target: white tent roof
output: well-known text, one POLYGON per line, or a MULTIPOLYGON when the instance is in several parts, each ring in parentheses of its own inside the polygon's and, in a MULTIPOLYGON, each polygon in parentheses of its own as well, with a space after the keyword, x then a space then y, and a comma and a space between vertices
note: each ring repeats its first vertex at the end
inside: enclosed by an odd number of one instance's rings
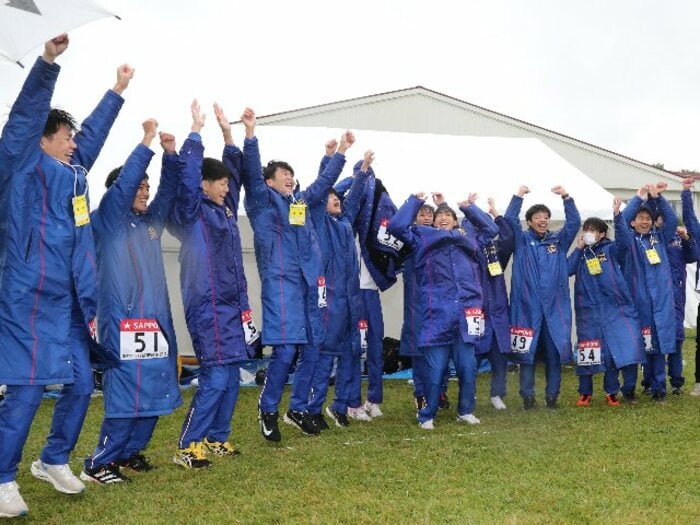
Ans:
MULTIPOLYGON (((476 203, 486 210, 486 197, 494 197, 499 211, 504 212, 512 196, 523 183, 532 190, 525 198, 523 210, 534 203, 544 203, 552 210, 552 220, 563 220, 563 207, 560 198, 549 191, 554 185, 563 185, 575 200, 582 217, 596 216, 607 220, 612 218, 612 195, 537 139, 529 138, 506 138, 440 135, 359 130, 353 130, 357 140, 348 153, 348 162, 340 178, 350 175, 354 163, 361 158, 367 149, 374 150, 376 157, 373 168, 399 207, 411 193, 441 191, 452 206, 465 199, 470 192, 477 192, 480 198, 476 203)), ((340 139, 344 129, 313 127, 257 126, 256 131, 260 146, 263 165, 273 158, 290 162, 303 188, 313 181, 317 174, 319 163, 325 151, 324 145, 331 138, 340 139)))

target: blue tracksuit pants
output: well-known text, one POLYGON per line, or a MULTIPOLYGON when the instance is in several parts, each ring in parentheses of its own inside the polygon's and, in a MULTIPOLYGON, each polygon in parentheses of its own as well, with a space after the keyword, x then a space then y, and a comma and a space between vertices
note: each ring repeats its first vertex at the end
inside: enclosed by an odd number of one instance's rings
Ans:
POLYGON ((319 357, 319 349, 312 345, 279 345, 273 347, 272 356, 266 372, 266 376, 259 400, 259 409, 263 412, 277 412, 284 388, 295 354, 299 351, 296 367, 293 378, 292 393, 289 408, 294 411, 303 412, 307 410, 312 379, 319 357))
POLYGON ((97 446, 92 455, 86 458, 84 464, 86 469, 92 469, 121 460, 125 460, 145 449, 151 438, 158 420, 158 416, 150 417, 122 418, 107 418, 103 420, 97 446))

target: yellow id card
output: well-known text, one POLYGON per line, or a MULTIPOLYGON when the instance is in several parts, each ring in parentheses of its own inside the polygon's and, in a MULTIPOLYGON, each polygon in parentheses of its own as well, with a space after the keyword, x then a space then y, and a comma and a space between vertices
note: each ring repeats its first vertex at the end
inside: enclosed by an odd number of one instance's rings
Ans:
POLYGON ((297 225, 302 226, 305 224, 305 219, 306 205, 302 203, 294 203, 290 205, 289 216, 289 223, 293 225, 297 225))
POLYGON ((497 276, 502 274, 503 272, 500 262, 496 261, 488 264, 488 267, 489 275, 493 277, 497 276))
POLYGON ((598 275, 603 272, 602 267, 598 258, 592 258, 590 259, 586 259, 586 265, 590 274, 593 275, 598 275))
POLYGON ((80 195, 73 197, 72 202, 74 217, 76 226, 80 227, 90 223, 90 219, 88 207, 87 202, 85 195, 80 195))
POLYGON ((649 263, 653 265, 658 264, 661 262, 658 252, 653 248, 651 248, 646 250, 646 255, 649 262, 649 263))

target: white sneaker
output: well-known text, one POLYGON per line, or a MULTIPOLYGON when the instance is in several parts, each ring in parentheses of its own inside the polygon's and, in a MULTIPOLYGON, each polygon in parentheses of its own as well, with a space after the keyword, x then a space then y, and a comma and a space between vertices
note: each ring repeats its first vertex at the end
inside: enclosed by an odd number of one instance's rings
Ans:
POLYGON ((689 395, 698 397, 699 395, 700 397, 700 383, 695 383, 695 385, 693 389, 689 391, 689 395))
POLYGON ((0 483, 0 517, 6 517, 10 518, 27 515, 28 511, 28 508, 19 491, 19 487, 15 481, 9 481, 11 482, 0 483))
POLYGON ((419 422, 419 428, 425 430, 434 430, 434 421, 435 420, 431 419, 423 422, 419 422))
POLYGON ((372 419, 362 407, 358 407, 354 408, 348 407, 347 416, 352 419, 359 421, 364 421, 368 422, 372 419))
POLYGON ((362 407, 368 415, 372 418, 377 418, 383 416, 381 409, 379 408, 379 404, 371 403, 373 402, 366 401, 362 407))
POLYGON ((31 464, 31 472, 34 477, 38 479, 50 482, 57 491, 67 494, 77 494, 85 491, 85 486, 72 472, 67 464, 59 465, 51 465, 43 463, 40 459, 31 464))
POLYGON ((457 422, 465 422, 472 425, 480 424, 480 420, 475 416, 472 414, 468 414, 464 415, 459 415, 457 418, 457 422))
POLYGON ((496 410, 504 410, 507 408, 504 402, 500 396, 495 396, 490 398, 493 406, 496 410))

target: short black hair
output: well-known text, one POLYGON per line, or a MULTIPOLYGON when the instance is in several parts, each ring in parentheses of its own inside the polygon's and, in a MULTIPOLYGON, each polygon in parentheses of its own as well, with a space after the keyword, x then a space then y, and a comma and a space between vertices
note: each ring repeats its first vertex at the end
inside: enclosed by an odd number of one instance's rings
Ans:
POLYGON ((217 181, 231 176, 231 175, 228 169, 220 160, 214 158, 204 157, 202 164, 202 179, 211 182, 217 181))
POLYGON ((532 217, 537 213, 542 212, 546 212, 548 217, 551 218, 551 211, 546 205, 542 204, 536 204, 527 209, 525 217, 527 222, 531 221, 532 217))
MULTIPOLYGON (((108 189, 115 183, 119 176, 123 167, 121 166, 114 169, 109 173, 105 182, 105 187, 108 189)), ((147 173, 144 173, 144 176, 142 180, 149 178, 147 173)))
POLYGON ((74 117, 69 113, 63 110, 55 108, 52 108, 49 112, 47 120, 44 127, 43 134, 42 132, 43 137, 49 137, 56 133, 62 125, 67 126, 70 131, 74 133, 79 129, 78 124, 74 117))
POLYGON ((331 195, 335 195, 336 197, 340 199, 340 197, 338 193, 335 189, 336 188, 331 188, 329 191, 329 196, 331 195))
POLYGON ((591 230, 602 233, 606 236, 608 229, 608 225, 601 219, 597 217, 591 217, 586 219, 582 227, 582 231, 591 230))
POLYGON ((635 220, 638 215, 642 213, 646 213, 650 215, 650 218, 654 221, 658 218, 658 214, 657 210, 646 204, 645 204, 640 207, 640 208, 636 214, 635 217, 635 220))
POLYGON ((294 176, 294 171, 290 164, 284 161, 272 160, 267 165, 263 170, 263 174, 264 180, 268 180, 274 178, 275 173, 278 168, 282 169, 287 170, 294 176))
POLYGON ((435 207, 428 203, 423 203, 425 204, 422 204, 418 211, 419 213, 422 211, 426 210, 433 214, 435 213, 435 207))
POLYGON ((449 205, 445 204, 440 204, 434 212, 434 221, 438 214, 451 214, 455 221, 459 221, 458 220, 456 213, 449 205))

